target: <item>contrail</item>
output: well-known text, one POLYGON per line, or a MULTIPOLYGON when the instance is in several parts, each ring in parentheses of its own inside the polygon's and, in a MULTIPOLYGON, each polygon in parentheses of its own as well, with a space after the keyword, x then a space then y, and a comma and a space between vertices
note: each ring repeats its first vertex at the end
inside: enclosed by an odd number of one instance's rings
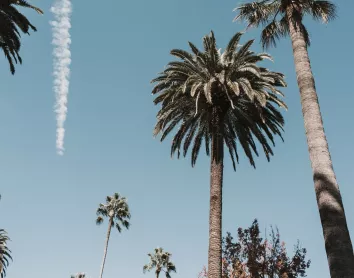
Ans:
POLYGON ((51 8, 55 20, 50 22, 52 27, 53 37, 52 43, 54 47, 53 56, 54 56, 53 63, 53 71, 54 81, 53 88, 56 98, 55 109, 57 125, 56 132, 56 147, 58 155, 63 155, 64 151, 64 140, 65 130, 64 125, 67 115, 67 103, 68 99, 70 70, 71 58, 70 46, 71 42, 69 30, 71 29, 70 18, 72 11, 72 5, 70 0, 56 0, 54 4, 51 8))

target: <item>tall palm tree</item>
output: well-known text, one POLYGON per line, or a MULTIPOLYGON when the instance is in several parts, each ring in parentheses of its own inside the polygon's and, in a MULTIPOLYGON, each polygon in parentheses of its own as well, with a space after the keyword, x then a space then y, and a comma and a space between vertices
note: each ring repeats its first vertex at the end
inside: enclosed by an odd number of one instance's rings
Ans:
POLYGON ((3 278, 6 276, 6 270, 9 264, 9 260, 12 260, 11 253, 11 252, 7 246, 7 242, 10 240, 5 230, 1 229, 0 230, 0 277, 3 278))
POLYGON ((20 36, 20 30, 24 33, 29 34, 30 29, 36 32, 36 27, 32 25, 28 19, 20 12, 18 11, 16 7, 22 7, 34 9, 36 11, 40 14, 43 14, 42 10, 34 6, 30 5, 27 1, 23 0, 0 0, 0 47, 3 51, 5 56, 9 62, 11 74, 15 74, 15 69, 14 62, 17 63, 17 62, 22 63, 22 60, 19 54, 20 49, 21 45, 20 36))
POLYGON ((170 273, 171 271, 176 272, 176 268, 174 264, 170 261, 171 253, 169 253, 163 250, 163 248, 156 248, 154 254, 149 253, 148 256, 150 257, 150 261, 149 264, 145 265, 143 268, 143 272, 149 271, 154 268, 156 268, 155 275, 156 273, 156 278, 159 278, 159 276, 161 272, 165 272, 166 278, 171 278, 170 273))
POLYGON ((292 45, 298 85, 300 89, 300 94, 308 146, 312 168, 318 207, 321 220, 331 277, 354 277, 354 258, 352 245, 347 225, 343 203, 339 188, 333 168, 326 138, 315 85, 307 49, 310 44, 309 34, 303 23, 304 16, 309 15, 315 19, 326 23, 336 17, 336 6, 329 1, 317 0, 265 0, 242 5, 235 9, 239 12, 235 19, 248 21, 248 27, 264 26, 261 36, 261 40, 264 47, 275 46, 278 39, 282 37, 290 36, 292 45))
POLYGON ((115 227, 120 234, 123 226, 128 230, 130 225, 129 220, 131 216, 129 211, 129 207, 127 203, 127 199, 125 197, 121 197, 117 192, 112 196, 106 196, 106 204, 99 204, 99 208, 97 210, 97 214, 98 216, 96 220, 96 224, 100 225, 104 222, 104 217, 109 217, 108 229, 105 247, 103 260, 100 273, 100 278, 102 278, 105 263, 107 252, 110 235, 112 227, 115 227))
POLYGON ((211 144, 210 197, 209 238, 208 265, 209 277, 216 278, 221 278, 222 208, 222 195, 224 143, 227 147, 235 170, 239 156, 239 144, 242 147, 251 165, 255 167, 254 154, 258 155, 256 140, 262 148, 268 160, 273 153, 270 142, 274 144, 273 134, 281 136, 282 127, 284 123, 282 116, 276 106, 287 107, 279 98, 283 94, 275 87, 286 86, 282 74, 270 71, 262 67, 258 67, 257 63, 265 59, 272 59, 267 53, 256 54, 250 50, 253 40, 246 42, 242 47, 238 45, 242 33, 234 34, 223 53, 217 47, 213 32, 207 36, 203 38, 204 51, 200 51, 195 45, 189 42, 192 53, 183 50, 173 49, 171 54, 183 60, 170 62, 165 70, 151 82, 156 83, 152 93, 158 95, 154 101, 156 105, 161 103, 161 108, 157 115, 157 123, 154 131, 154 135, 161 133, 161 142, 179 124, 178 130, 173 139, 171 150, 171 155, 177 152, 179 158, 182 147, 184 157, 192 144, 191 165, 195 165, 203 139, 205 142, 206 152, 208 156, 211 144))

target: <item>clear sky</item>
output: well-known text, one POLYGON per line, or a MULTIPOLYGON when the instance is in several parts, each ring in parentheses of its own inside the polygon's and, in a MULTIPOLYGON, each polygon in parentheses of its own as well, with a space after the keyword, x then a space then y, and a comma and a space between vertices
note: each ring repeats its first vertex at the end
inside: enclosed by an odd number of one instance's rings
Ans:
MULTIPOLYGON (((189 159, 171 160, 169 153, 170 141, 161 143, 151 135, 157 109, 152 102, 150 81, 172 58, 168 52, 173 48, 188 49, 187 40, 201 46, 201 38, 213 29, 219 46, 223 48, 235 32, 243 30, 243 24, 232 23, 234 7, 238 5, 239 1, 187 0, 74 1, 72 21, 72 69, 65 143, 66 151, 63 157, 57 156, 55 148, 55 116, 53 112, 54 96, 52 89, 52 61, 50 1, 32 0, 33 4, 40 6, 46 13, 42 17, 31 11, 25 12, 38 28, 38 32, 23 38, 22 56, 25 64, 17 67, 16 75, 11 77, 6 60, 0 55, 1 90, 0 95, 0 191, 2 198, 0 205, 1 228, 6 228, 12 240, 10 246, 13 252, 14 261, 8 269, 8 277, 61 278, 83 270, 90 278, 98 276, 102 258, 107 226, 95 226, 95 209, 107 196, 117 191, 128 198, 132 215, 130 231, 112 232, 104 277, 153 277, 153 273, 143 275, 142 268, 148 261, 147 253, 159 245, 173 254, 172 259, 177 267, 176 278, 196 277, 207 261, 209 197, 209 159, 201 154, 195 169, 191 168, 189 159)), ((223 230, 236 234, 238 227, 248 227, 254 218, 258 218, 262 231, 271 224, 278 226, 282 237, 291 251, 298 238, 308 250, 308 257, 313 261, 307 277, 329 278, 322 232, 316 203, 290 44, 286 39, 275 49, 268 50, 275 58, 275 64, 269 63, 268 68, 286 73, 289 86, 284 90, 289 110, 286 114, 285 143, 278 141, 273 159, 268 163, 263 155, 257 161, 257 170, 253 169, 243 157, 235 174, 227 158, 225 167, 223 210, 223 230)), ((313 42, 310 54, 332 158, 344 201, 349 228, 354 242, 354 203, 351 199, 354 195, 354 150, 352 146, 354 135, 351 112, 354 99, 353 88, 350 84, 353 77, 353 17, 354 1, 337 1, 339 6, 339 19, 327 26, 317 23, 308 23, 313 42)), ((243 39, 258 38, 253 49, 260 52, 259 30, 251 30, 243 39)))

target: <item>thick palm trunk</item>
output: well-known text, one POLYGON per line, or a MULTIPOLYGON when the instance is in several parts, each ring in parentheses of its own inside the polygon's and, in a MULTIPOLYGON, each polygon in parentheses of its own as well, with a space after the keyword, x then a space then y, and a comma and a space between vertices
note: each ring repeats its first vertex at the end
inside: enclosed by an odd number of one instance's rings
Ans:
POLYGON ((209 228, 209 240, 208 263, 208 278, 221 278, 222 274, 222 193, 223 171, 223 142, 221 122, 221 118, 216 111, 213 116, 213 133, 211 153, 211 167, 210 190, 210 205, 209 228))
MULTIPOLYGON (((296 70, 297 80, 300 91, 301 101, 308 147, 313 173, 317 202, 324 235, 325 245, 331 277, 334 278, 354 278, 354 258, 352 245, 346 221, 345 213, 339 188, 333 168, 331 159, 325 134, 317 95, 306 44, 303 35, 295 22, 289 19, 289 24, 296 70)), ((288 10, 288 18, 291 18, 291 10, 288 10)))
POLYGON ((108 228, 107 236, 106 241, 104 252, 103 260, 101 268, 100 275, 99 277, 102 278, 103 274, 104 267, 107 254, 109 240, 112 226, 113 220, 113 219, 114 218, 110 217, 108 228))

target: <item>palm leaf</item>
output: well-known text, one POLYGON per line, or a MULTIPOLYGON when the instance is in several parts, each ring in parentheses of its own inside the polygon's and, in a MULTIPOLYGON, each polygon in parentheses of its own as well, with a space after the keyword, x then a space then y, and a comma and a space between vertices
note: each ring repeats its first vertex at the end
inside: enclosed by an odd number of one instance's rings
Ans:
POLYGON ((329 1, 315 0, 311 0, 313 1, 309 1, 309 5, 307 6, 306 7, 306 12, 307 12, 312 15, 315 20, 320 20, 325 23, 329 22, 330 21, 336 19, 337 15, 336 9, 336 5, 335 5, 329 1))

